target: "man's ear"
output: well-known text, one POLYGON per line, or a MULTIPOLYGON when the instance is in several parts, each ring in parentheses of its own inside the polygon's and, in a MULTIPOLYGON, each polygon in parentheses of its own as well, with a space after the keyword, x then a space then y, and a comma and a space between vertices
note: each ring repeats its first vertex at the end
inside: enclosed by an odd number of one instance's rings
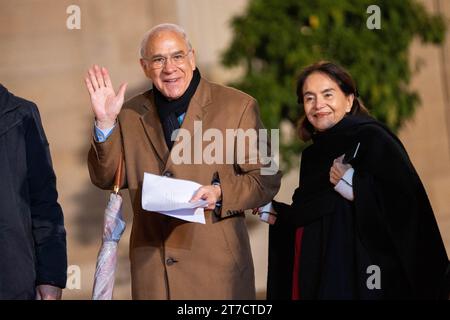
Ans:
POLYGON ((146 76, 148 77, 148 73, 149 71, 148 66, 146 60, 145 60, 142 58, 140 58, 140 64, 146 76))
POLYGON ((189 58, 191 63, 192 69, 193 70, 197 69, 196 68, 196 64, 195 51, 193 48, 191 51, 191 54, 189 58))

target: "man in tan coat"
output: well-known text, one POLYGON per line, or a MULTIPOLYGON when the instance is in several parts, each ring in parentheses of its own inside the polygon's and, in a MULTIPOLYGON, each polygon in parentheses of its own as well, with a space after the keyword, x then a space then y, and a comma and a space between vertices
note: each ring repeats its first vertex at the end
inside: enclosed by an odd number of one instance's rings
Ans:
MULTIPOLYGON (((281 175, 277 169, 271 171, 264 161, 254 161, 257 147, 246 140, 243 155, 237 144, 224 143, 223 149, 217 148, 213 157, 215 161, 208 161, 206 153, 207 141, 189 144, 183 139, 176 139, 179 128, 190 134, 194 142, 195 136, 210 129, 225 136, 228 130, 239 130, 261 132, 262 125, 257 104, 254 98, 237 90, 212 83, 201 77, 195 62, 195 54, 184 31, 178 25, 164 24, 155 27, 146 34, 142 42, 140 62, 145 74, 153 82, 153 89, 135 97, 123 104, 126 84, 122 84, 116 94, 112 86, 108 71, 95 65, 89 70, 85 80, 91 99, 92 108, 95 116, 95 132, 88 158, 89 172, 93 183, 102 189, 111 189, 121 154, 124 158, 123 188, 129 188, 134 214, 130 245, 132 284, 132 295, 134 299, 255 299, 254 271, 248 235, 243 210, 261 206, 272 200, 279 188, 281 175), (154 212, 149 212, 142 209, 141 201, 144 172, 194 181, 202 185, 193 197, 192 202, 203 198, 208 204, 205 213, 206 224, 191 223, 154 212), (222 161, 216 157, 222 153, 222 161)), ((231 142, 236 142, 238 135, 234 135, 231 142)))

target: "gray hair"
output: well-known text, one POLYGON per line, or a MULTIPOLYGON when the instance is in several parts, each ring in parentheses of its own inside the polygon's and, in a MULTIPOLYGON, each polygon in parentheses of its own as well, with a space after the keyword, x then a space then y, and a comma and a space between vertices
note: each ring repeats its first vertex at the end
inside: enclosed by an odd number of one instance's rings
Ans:
POLYGON ((169 23, 165 23, 157 25, 145 33, 141 42, 140 49, 140 56, 141 58, 145 58, 147 54, 147 45, 148 41, 152 36, 165 31, 172 31, 181 35, 185 42, 189 50, 192 50, 192 46, 190 42, 184 29, 181 27, 175 24, 169 23))

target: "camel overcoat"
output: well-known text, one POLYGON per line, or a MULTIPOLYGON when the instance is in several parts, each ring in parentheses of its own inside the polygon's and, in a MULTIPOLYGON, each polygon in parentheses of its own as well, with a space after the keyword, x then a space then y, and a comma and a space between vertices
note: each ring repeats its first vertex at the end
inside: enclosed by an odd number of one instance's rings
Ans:
MULTIPOLYGON (((211 154, 211 136, 220 132, 225 140, 227 130, 263 129, 256 100, 250 96, 238 90, 212 83, 203 78, 191 100, 181 128, 192 135, 190 147, 187 139, 178 139, 170 152, 166 144, 162 127, 155 104, 152 89, 126 102, 119 115, 118 122, 112 133, 105 142, 98 142, 93 139, 88 158, 88 163, 91 180, 97 186, 104 189, 111 189, 122 149, 124 156, 124 188, 128 188, 134 211, 130 245, 130 252, 133 299, 255 299, 254 267, 243 210, 261 206, 271 201, 279 190, 281 175, 277 168, 270 174, 261 174, 261 167, 269 168, 270 164, 262 165, 260 160, 253 163, 254 154, 245 149, 245 161, 237 161, 238 143, 227 147, 223 140, 223 152, 223 163, 202 159, 202 154, 194 153, 203 150, 205 154, 211 154), (222 210, 205 211, 206 224, 191 223, 142 209, 141 201, 144 172, 193 181, 203 185, 210 185, 214 177, 219 177, 222 190, 222 210), (191 165, 186 161, 179 163, 179 155, 188 157, 191 150, 191 165), (182 153, 180 143, 185 143, 182 153)), ((269 150, 265 153, 270 154, 270 141, 266 142, 269 150)))

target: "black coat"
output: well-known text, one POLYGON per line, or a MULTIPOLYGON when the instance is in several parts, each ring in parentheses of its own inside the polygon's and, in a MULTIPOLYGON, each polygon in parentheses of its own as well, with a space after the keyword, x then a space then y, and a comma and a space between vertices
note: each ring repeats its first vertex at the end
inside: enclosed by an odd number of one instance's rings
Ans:
POLYGON ((303 151, 299 187, 294 193, 292 206, 274 201, 274 206, 279 215, 276 224, 270 227, 269 244, 268 299, 291 299, 294 256, 294 232, 299 227, 303 227, 299 279, 300 296, 304 299, 345 299, 446 298, 448 279, 445 274, 449 264, 444 245, 430 204, 423 186, 401 142, 383 125, 369 117, 347 116, 330 130, 313 136, 313 144, 303 151), (360 143, 358 153, 352 164, 355 170, 353 180, 354 202, 348 201, 335 191, 329 180, 329 172, 335 158, 354 149, 360 143), (373 272, 367 269, 371 264, 380 267, 381 289, 369 289, 366 283, 373 272))
POLYGON ((66 283, 67 266, 66 247, 66 236, 61 208, 57 201, 56 180, 51 161, 48 143, 41 122, 38 110, 35 104, 15 96, 8 92, 6 88, 0 85, 0 272, 0 299, 35 299, 35 285, 48 284, 64 288, 66 283))

